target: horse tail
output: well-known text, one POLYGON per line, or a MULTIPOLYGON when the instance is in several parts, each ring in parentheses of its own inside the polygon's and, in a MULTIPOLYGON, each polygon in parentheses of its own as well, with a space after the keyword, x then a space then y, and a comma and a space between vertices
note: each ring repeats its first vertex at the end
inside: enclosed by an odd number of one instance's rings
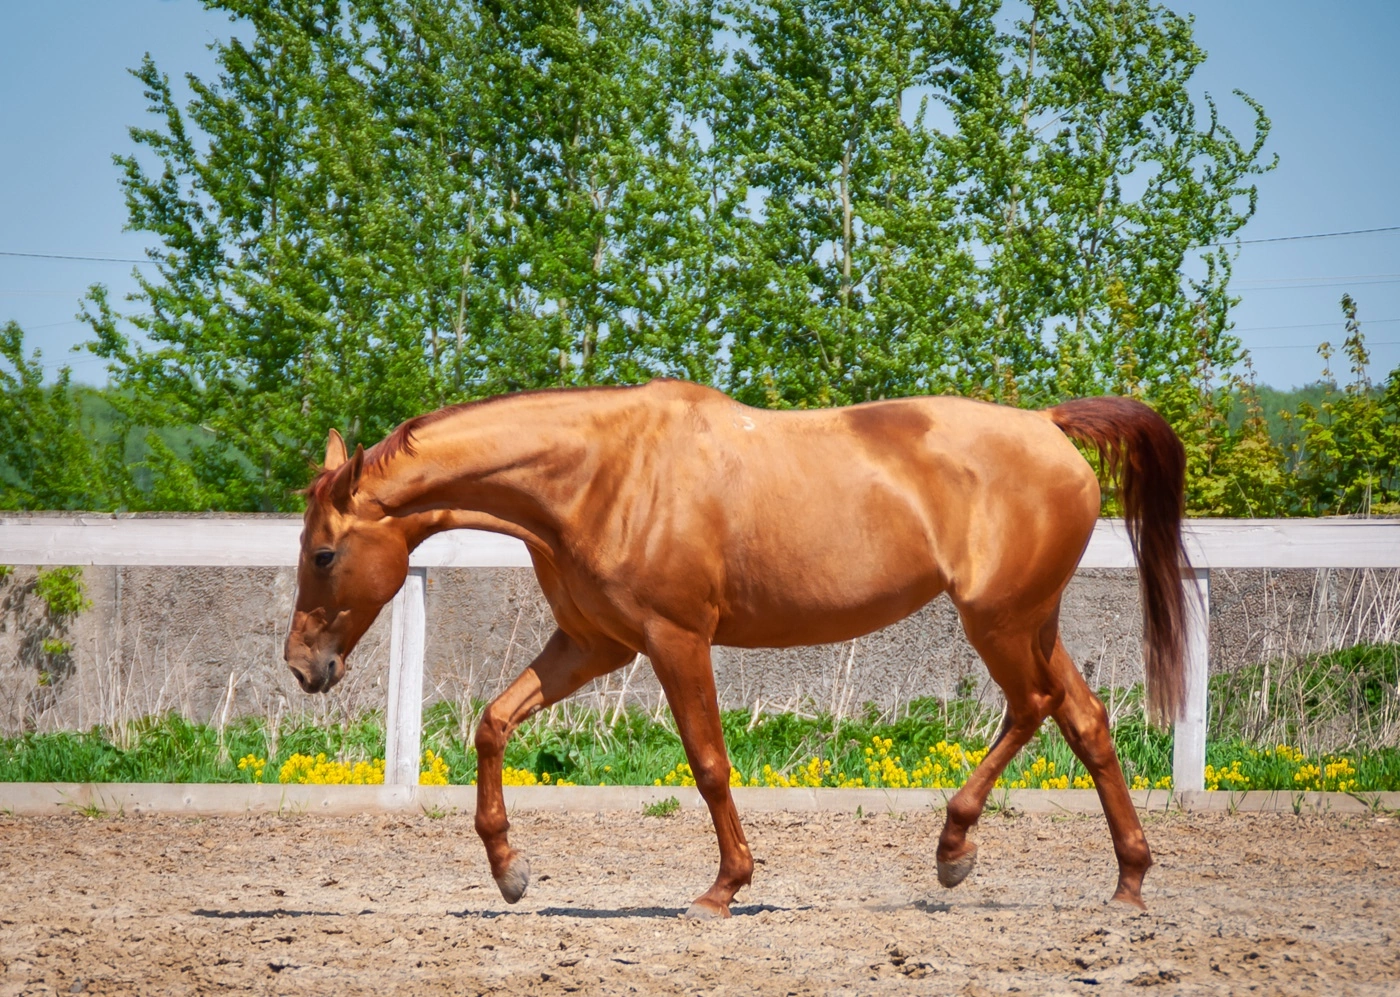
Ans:
POLYGON ((1098 397, 1070 401, 1047 410, 1048 417, 1068 436, 1096 447, 1106 472, 1120 482, 1119 493, 1131 545, 1138 563, 1144 619, 1145 671, 1149 710, 1154 721, 1168 723, 1181 719, 1185 704, 1186 602, 1180 572, 1191 567, 1181 537, 1186 457, 1183 445, 1169 424, 1150 407, 1132 398, 1098 397))

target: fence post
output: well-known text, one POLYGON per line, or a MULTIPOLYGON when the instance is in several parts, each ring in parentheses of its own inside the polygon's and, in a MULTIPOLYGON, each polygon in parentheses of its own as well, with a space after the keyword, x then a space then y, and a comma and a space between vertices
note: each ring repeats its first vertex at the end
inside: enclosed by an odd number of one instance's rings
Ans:
POLYGON ((417 786, 420 772, 422 708, 426 611, 425 607, 426 568, 410 568, 403 585, 392 601, 387 714, 385 783, 391 785, 417 786))
POLYGON ((1177 791, 1204 790, 1210 604, 1209 599, 1209 570, 1197 568, 1183 573, 1182 582, 1185 595, 1187 615, 1187 631, 1185 649, 1186 683, 1186 707, 1184 717, 1174 725, 1173 788, 1177 791))

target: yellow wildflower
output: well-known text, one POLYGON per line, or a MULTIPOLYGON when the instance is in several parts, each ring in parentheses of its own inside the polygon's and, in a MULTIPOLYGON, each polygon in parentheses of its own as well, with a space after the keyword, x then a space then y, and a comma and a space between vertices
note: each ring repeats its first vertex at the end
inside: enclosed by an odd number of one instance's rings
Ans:
POLYGON ((279 774, 279 783, 364 785, 384 783, 384 759, 376 759, 371 762, 359 761, 352 764, 328 759, 324 753, 319 753, 314 757, 298 753, 292 755, 281 767, 279 774))
POLYGON ((430 749, 424 752, 423 761, 424 769, 420 772, 419 785, 447 785, 450 769, 443 759, 430 749))
POLYGON ((260 782, 267 760, 251 753, 239 759, 237 766, 240 771, 247 771, 251 773, 254 782, 260 782))

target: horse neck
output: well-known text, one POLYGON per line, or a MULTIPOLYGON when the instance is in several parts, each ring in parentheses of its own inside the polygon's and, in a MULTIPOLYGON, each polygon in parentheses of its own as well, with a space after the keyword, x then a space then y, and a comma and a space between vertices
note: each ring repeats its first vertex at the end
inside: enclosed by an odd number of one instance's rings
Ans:
POLYGON ((367 494, 387 515, 401 519, 413 547, 434 533, 453 528, 481 528, 513 535, 536 546, 554 547, 565 528, 571 503, 586 490, 588 472, 585 457, 588 418, 580 398, 567 395, 505 399, 467 408, 417 429, 410 443, 379 466, 367 494))

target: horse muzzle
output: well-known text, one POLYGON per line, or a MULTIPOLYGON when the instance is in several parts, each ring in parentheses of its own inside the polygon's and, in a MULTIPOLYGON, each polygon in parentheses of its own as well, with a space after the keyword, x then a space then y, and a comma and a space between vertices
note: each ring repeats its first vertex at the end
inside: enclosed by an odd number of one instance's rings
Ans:
POLYGON ((343 655, 333 654, 317 662, 306 660, 300 662, 288 661, 288 665, 304 692, 312 694, 328 692, 332 688, 343 678, 347 670, 343 655))

